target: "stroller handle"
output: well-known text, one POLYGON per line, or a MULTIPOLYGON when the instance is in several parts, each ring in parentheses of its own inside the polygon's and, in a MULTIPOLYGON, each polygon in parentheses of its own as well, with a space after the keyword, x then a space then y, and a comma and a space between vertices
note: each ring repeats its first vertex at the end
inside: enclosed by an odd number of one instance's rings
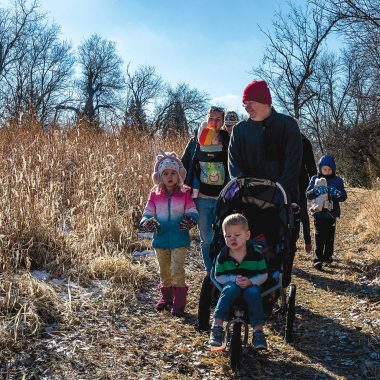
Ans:
POLYGON ((282 193, 284 200, 284 204, 288 205, 288 202, 287 195, 284 188, 283 187, 279 182, 275 182, 276 186, 279 188, 282 193))

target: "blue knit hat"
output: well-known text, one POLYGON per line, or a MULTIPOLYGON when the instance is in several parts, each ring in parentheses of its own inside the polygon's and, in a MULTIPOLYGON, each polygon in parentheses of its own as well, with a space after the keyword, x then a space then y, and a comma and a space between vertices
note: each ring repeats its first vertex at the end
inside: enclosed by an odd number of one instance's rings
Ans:
POLYGON ((327 166, 331 168, 334 173, 336 170, 336 166, 335 161, 333 156, 329 155, 325 155, 321 157, 318 163, 318 168, 320 172, 322 167, 323 166, 327 166))

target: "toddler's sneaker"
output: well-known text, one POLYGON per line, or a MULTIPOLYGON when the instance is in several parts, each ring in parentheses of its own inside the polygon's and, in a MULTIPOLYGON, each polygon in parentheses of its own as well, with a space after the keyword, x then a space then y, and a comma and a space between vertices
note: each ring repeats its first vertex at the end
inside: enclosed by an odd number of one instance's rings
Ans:
POLYGON ((256 330, 255 332, 254 330, 252 344, 253 345, 255 349, 262 350, 266 350, 267 348, 267 344, 264 332, 260 330, 256 330))
POLYGON ((322 270, 322 265, 323 265, 321 261, 318 261, 314 262, 314 268, 320 271, 322 270))
POLYGON ((223 326, 222 326, 215 325, 211 327, 211 331, 209 341, 209 345, 213 347, 219 347, 223 345, 224 335, 224 331, 223 326))

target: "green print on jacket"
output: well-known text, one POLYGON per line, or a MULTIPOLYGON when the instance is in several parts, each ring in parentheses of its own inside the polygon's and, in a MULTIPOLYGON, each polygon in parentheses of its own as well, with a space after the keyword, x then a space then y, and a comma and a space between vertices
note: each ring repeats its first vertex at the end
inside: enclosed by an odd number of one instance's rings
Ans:
POLYGON ((203 183, 210 185, 223 185, 225 181, 225 172, 223 162, 200 162, 200 181, 203 183))

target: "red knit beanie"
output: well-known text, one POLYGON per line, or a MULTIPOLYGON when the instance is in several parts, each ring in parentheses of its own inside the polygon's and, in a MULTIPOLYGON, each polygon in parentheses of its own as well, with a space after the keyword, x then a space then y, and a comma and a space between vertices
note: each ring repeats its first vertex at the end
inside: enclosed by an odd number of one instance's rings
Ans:
POLYGON ((255 101, 264 104, 272 104, 272 100, 269 88, 268 89, 267 83, 263 80, 253 80, 252 82, 248 84, 244 90, 243 94, 242 99, 243 102, 248 101, 255 101))

